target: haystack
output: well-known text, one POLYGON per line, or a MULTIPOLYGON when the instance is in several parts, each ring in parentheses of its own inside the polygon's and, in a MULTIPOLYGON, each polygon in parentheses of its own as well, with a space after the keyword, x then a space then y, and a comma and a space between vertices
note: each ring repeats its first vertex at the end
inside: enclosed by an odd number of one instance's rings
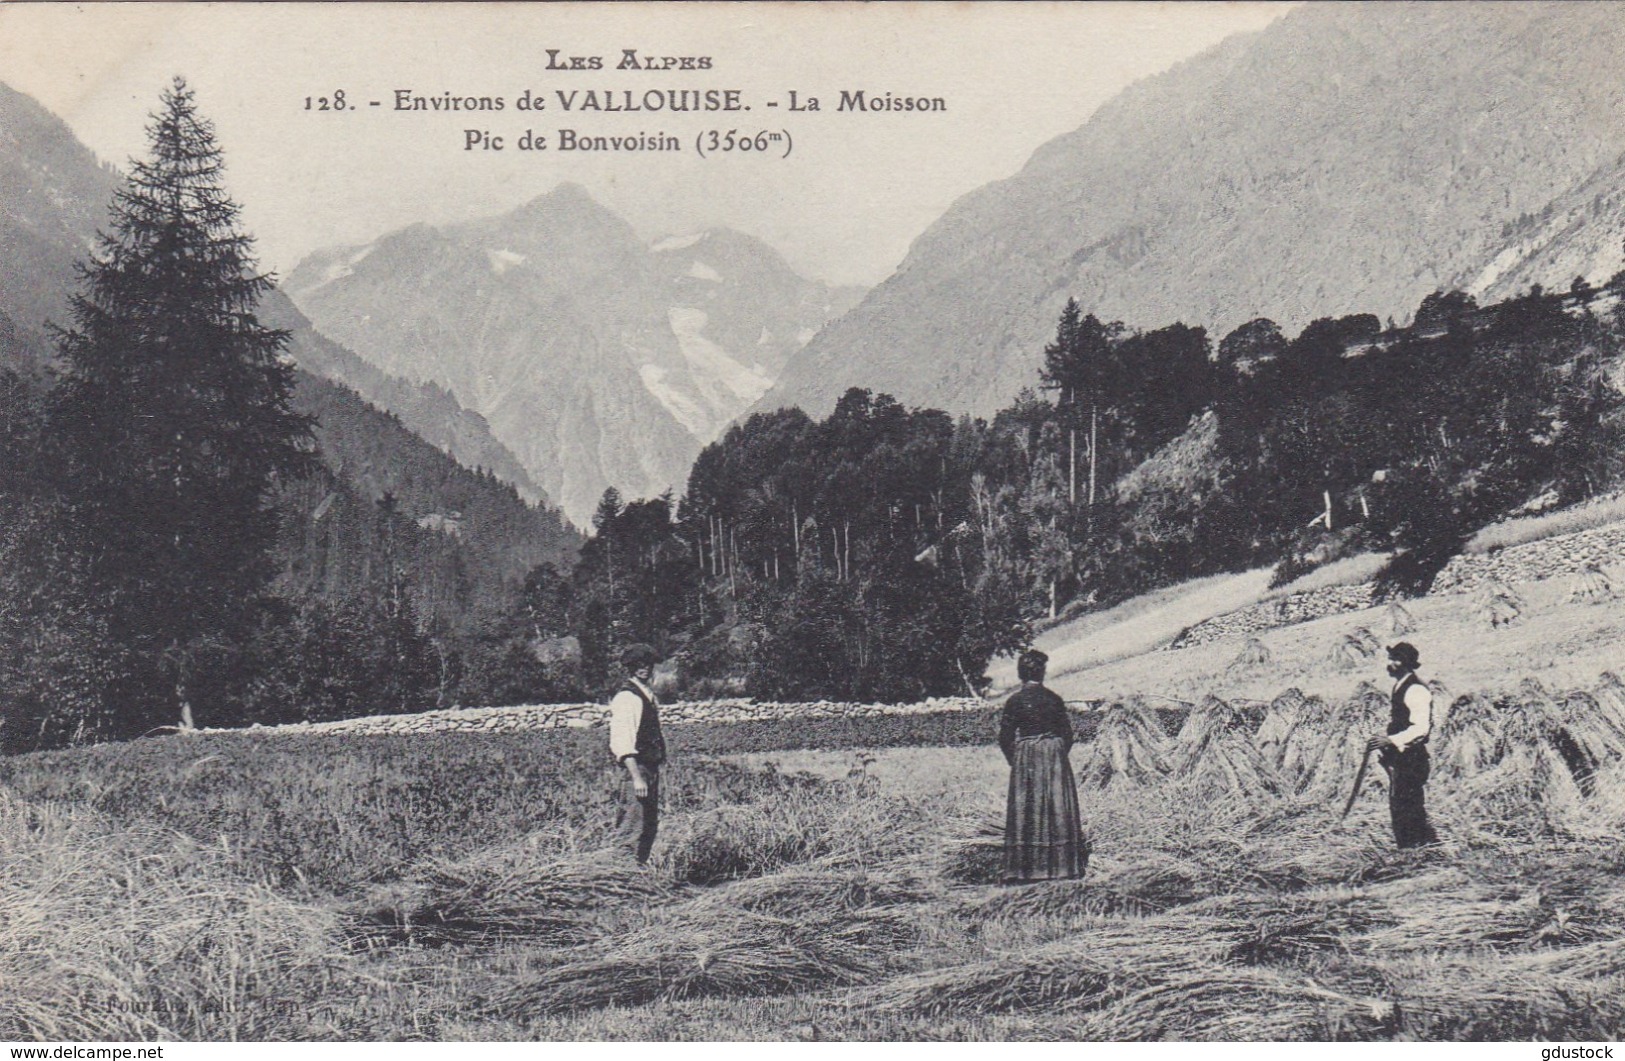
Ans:
POLYGON ((1250 735, 1252 728, 1251 720, 1240 705, 1207 694, 1188 714, 1174 741, 1170 764, 1177 771, 1185 771, 1192 762, 1203 754, 1208 744, 1224 733, 1241 731, 1250 735))
POLYGON ((1388 631, 1395 637, 1399 637, 1413 633, 1417 628, 1414 618, 1409 611, 1396 601, 1390 603, 1385 613, 1384 618, 1388 631))
POLYGON ((1282 792, 1285 788, 1272 762, 1256 746, 1252 737, 1255 726, 1250 715, 1239 706, 1208 695, 1191 713, 1176 739, 1172 765, 1176 776, 1189 780, 1199 789, 1250 798, 1282 792))
POLYGON ((1604 672, 1601 676, 1598 685, 1591 691, 1591 696, 1600 717, 1609 728, 1625 737, 1625 685, 1613 672, 1604 672))
POLYGON ((1135 787, 1153 783, 1169 772, 1168 743, 1155 710, 1142 700, 1132 699, 1126 702, 1114 703, 1103 712, 1095 737, 1086 750, 1076 774, 1079 785, 1087 789, 1101 790, 1126 786, 1135 787))
POLYGON ((1383 647, 1383 643, 1368 627, 1360 626, 1350 632, 1349 637, 1353 640, 1358 641, 1365 650, 1369 656, 1374 655, 1383 647))
POLYGON ((1280 768, 1287 740, 1305 720, 1304 711, 1306 699, 1301 691, 1294 687, 1287 690, 1271 701, 1265 714, 1265 718, 1254 735, 1254 742, 1275 767, 1280 768))
POLYGON ((1366 637, 1360 636, 1360 631, 1345 635, 1334 644, 1328 655, 1328 661, 1333 668, 1339 670, 1352 670, 1368 666, 1376 648, 1366 640, 1371 635, 1361 627, 1366 637))
POLYGON ((1493 700, 1483 693, 1474 693, 1458 699, 1450 706, 1447 717, 1435 725, 1430 741, 1435 770, 1442 780, 1462 781, 1477 776, 1498 761, 1501 722, 1500 713, 1493 700))
POLYGON ((1536 685, 1527 684, 1518 696, 1498 706, 1499 730, 1494 764, 1463 782, 1462 791, 1475 817, 1497 831, 1551 833, 1575 824, 1584 816, 1582 780, 1590 776, 1583 753, 1564 723, 1557 705, 1536 685))
POLYGON ((1499 627, 1518 622, 1526 607, 1524 600, 1505 583, 1494 581, 1488 583, 1473 597, 1474 614, 1492 627, 1499 627))
POLYGON ((1613 827, 1616 832, 1625 827, 1625 762, 1614 762, 1601 768, 1593 781, 1590 803, 1591 810, 1604 822, 1613 827))
POLYGON ((1589 562, 1582 565, 1574 577, 1574 581, 1568 598, 1571 603, 1599 603, 1615 600, 1617 595, 1613 583, 1596 563, 1589 562))
POLYGON ((1242 674, 1258 669, 1270 663, 1272 659, 1272 654, 1266 645, 1259 639, 1255 637, 1247 640, 1238 654, 1227 667, 1227 674, 1242 674))
POLYGON ((1177 776, 1189 782, 1197 792, 1218 795, 1231 795, 1250 800, 1284 794, 1290 789, 1273 765, 1252 742, 1246 733, 1232 731, 1221 734, 1206 744, 1201 754, 1186 763, 1177 776))
POLYGON ((1333 709, 1319 696, 1303 697, 1301 711, 1302 721, 1282 738, 1276 762, 1278 772, 1291 791, 1302 792, 1312 780, 1315 768, 1329 741, 1332 728, 1333 709))
POLYGON ((1389 697, 1363 681, 1351 697, 1335 710, 1326 728, 1326 740, 1304 792, 1317 800, 1330 800, 1341 794, 1351 785, 1363 757, 1368 739, 1385 728, 1389 712, 1389 697))

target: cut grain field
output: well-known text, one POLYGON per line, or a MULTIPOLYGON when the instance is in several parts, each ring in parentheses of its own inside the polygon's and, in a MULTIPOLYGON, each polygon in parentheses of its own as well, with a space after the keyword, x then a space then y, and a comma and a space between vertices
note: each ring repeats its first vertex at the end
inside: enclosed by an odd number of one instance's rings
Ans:
MULTIPOLYGON (((0 760, 0 1039, 32 1040, 1131 1039, 1615 1039, 1625 1030, 1625 698, 1625 605, 1550 582, 1509 586, 1516 615, 1464 594, 1407 603, 1407 618, 1441 703, 1428 802, 1444 842, 1421 852, 1393 851, 1380 775, 1343 822, 1337 818, 1365 738, 1386 719, 1379 650, 1388 611, 1355 612, 1186 649, 1122 655, 1085 645, 1057 686, 1106 707, 1074 715, 1080 740, 1072 755, 1092 855, 1086 879, 1009 890, 996 884, 1007 767, 994 744, 998 710, 673 726, 661 836, 648 872, 606 850, 621 780, 594 730, 346 736, 267 731, 178 736, 0 760)), ((1205 608, 1258 590, 1215 583, 1165 594, 1073 628, 1107 639, 1120 621, 1149 636, 1194 599, 1205 608)))
POLYGON ((1433 807, 1446 843, 1418 853, 1390 850, 1381 787, 1372 786, 1346 823, 1335 818, 1351 740, 1375 727, 1383 696, 1374 689, 1337 702, 1291 692, 1262 707, 1208 697, 1177 726, 1143 700, 1101 711, 1094 739, 1074 749, 1093 857, 1086 879, 1012 890, 995 885, 1004 765, 992 746, 725 752, 693 744, 670 772, 670 816, 647 873, 603 851, 616 776, 596 754, 600 732, 359 738, 230 734, 25 757, 2 763, 0 976, 17 987, 0 1007, 0 1034, 10 1038, 855 1039, 1172 1039, 1615 1038, 1625 1026, 1625 850, 1617 836, 1625 815, 1625 686, 1603 679, 1582 690, 1522 689, 1520 698, 1464 697, 1440 737, 1433 807), (1566 745, 1588 749, 1583 763, 1562 760, 1566 745), (1560 769, 1567 785, 1534 784, 1560 769))

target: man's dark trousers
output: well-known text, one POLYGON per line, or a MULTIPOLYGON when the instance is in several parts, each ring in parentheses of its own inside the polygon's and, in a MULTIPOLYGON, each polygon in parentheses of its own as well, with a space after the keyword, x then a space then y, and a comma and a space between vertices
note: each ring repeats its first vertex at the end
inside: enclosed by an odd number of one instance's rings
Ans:
POLYGON ((1382 760, 1390 779, 1390 807, 1393 830, 1397 846, 1401 848, 1412 848, 1434 843, 1437 838, 1426 813, 1424 792, 1431 770, 1430 756, 1425 744, 1415 743, 1402 752, 1392 748, 1383 749, 1382 760))
POLYGON ((647 796, 640 798, 636 796, 630 777, 625 778, 623 801, 618 814, 618 834, 622 845, 634 851, 638 864, 647 863, 657 832, 659 799, 659 766, 641 765, 640 769, 647 785, 647 796))

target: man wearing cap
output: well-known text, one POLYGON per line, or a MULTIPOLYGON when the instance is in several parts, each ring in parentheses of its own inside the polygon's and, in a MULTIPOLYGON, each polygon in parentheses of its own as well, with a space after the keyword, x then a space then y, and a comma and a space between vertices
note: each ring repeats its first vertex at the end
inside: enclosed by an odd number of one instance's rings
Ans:
POLYGON ((658 701, 649 686, 657 656, 654 649, 644 644, 632 644, 623 651, 621 659, 627 674, 626 682, 610 703, 610 749, 617 762, 625 766, 630 782, 618 819, 618 827, 623 843, 632 849, 639 865, 646 864, 657 832, 660 768, 667 756, 658 716, 658 701))
POLYGON ((1418 650, 1406 641, 1388 647, 1388 673, 1396 680, 1391 695, 1391 717, 1385 734, 1372 737, 1368 743, 1368 751, 1379 750, 1379 759, 1390 778, 1390 810, 1396 843, 1399 848, 1413 848, 1436 842, 1437 838, 1428 820, 1424 802, 1424 789, 1431 767, 1427 744, 1432 722, 1432 693, 1416 674, 1420 662, 1418 650))

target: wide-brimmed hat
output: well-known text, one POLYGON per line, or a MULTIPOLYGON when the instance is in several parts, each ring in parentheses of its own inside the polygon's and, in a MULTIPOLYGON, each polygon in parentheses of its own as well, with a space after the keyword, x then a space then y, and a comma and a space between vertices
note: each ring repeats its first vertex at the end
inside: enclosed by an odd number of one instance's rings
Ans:
POLYGON ((623 666, 630 671, 634 671, 644 667, 653 667, 659 660, 659 655, 654 648, 646 644, 636 643, 628 646, 622 650, 620 658, 623 666))
POLYGON ((1419 653, 1415 646, 1407 642, 1400 642, 1386 648, 1389 659, 1413 669, 1418 667, 1420 662, 1419 653))

